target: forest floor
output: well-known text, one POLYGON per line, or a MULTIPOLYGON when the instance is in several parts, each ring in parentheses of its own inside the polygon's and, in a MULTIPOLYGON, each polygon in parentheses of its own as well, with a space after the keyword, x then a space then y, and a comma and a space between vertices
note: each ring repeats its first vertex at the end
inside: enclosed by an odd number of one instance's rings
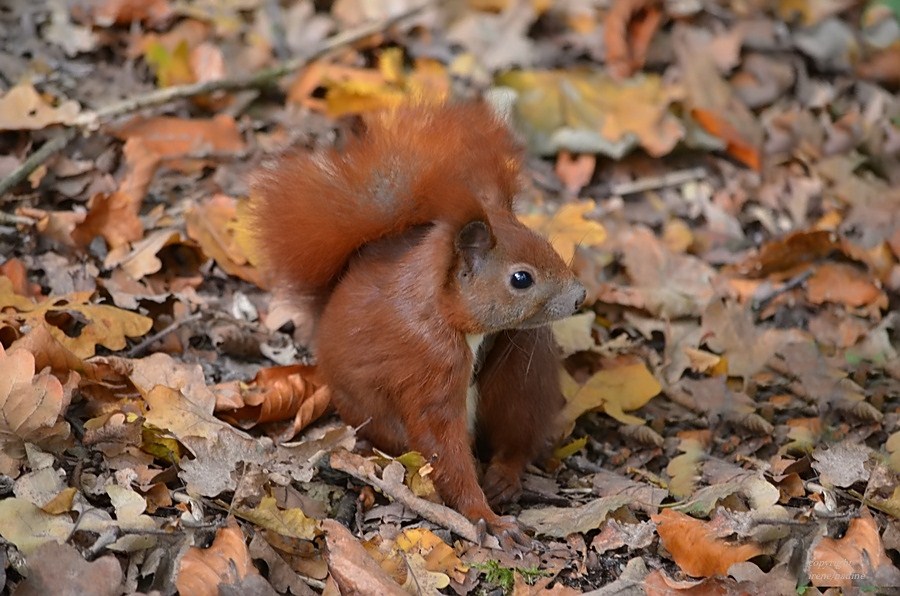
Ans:
POLYGON ((895 0, 478 0, 439 2, 340 0, 100 0, 91 3, 39 0, 0 4, 0 582, 11 594, 448 593, 747 594, 894 593, 900 586, 900 117, 900 4, 895 0), (565 431, 551 456, 527 470, 521 502, 505 509, 534 531, 534 546, 521 557, 469 541, 476 529, 438 503, 425 460, 417 454, 370 457, 328 407, 329 396, 302 341, 311 322, 265 282, 247 235, 248 182, 261 163, 290 147, 325 148, 352 136, 368 113, 409 99, 472 98, 483 93, 506 106, 528 152, 520 219, 548 238, 589 290, 583 311, 552 326, 562 352, 565 431))

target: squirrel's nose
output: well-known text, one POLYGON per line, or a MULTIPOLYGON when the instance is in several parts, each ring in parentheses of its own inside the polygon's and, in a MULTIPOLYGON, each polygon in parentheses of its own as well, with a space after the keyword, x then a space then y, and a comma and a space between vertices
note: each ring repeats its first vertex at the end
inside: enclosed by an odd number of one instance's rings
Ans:
POLYGON ((583 304, 586 298, 586 290, 582 284, 578 284, 580 288, 580 292, 576 296, 576 301, 574 306, 574 310, 577 311, 583 304))

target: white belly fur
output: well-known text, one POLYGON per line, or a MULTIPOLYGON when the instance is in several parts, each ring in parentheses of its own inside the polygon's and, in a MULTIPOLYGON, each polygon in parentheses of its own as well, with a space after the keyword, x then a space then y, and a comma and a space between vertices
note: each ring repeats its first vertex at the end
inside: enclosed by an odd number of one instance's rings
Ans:
MULTIPOLYGON (((477 418, 477 414, 478 404, 480 397, 477 384, 472 384, 467 388, 466 405, 468 428, 470 435, 474 435, 477 418)), ((473 369, 477 358, 479 348, 484 339, 484 334, 468 334, 466 339, 473 356, 473 369)))

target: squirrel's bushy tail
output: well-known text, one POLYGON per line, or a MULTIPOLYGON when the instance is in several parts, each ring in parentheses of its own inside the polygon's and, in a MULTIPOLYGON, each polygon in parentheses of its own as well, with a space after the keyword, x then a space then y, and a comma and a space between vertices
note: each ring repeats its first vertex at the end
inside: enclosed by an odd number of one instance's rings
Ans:
POLYGON ((327 292, 355 252, 364 244, 429 222, 448 221, 461 226, 475 219, 485 219, 485 209, 495 206, 509 210, 519 184, 519 150, 507 127, 486 104, 473 102, 438 106, 409 104, 377 115, 369 120, 363 137, 349 140, 343 150, 288 153, 257 174, 251 189, 252 220, 251 229, 263 269, 273 283, 289 285, 298 292, 314 294, 327 292))

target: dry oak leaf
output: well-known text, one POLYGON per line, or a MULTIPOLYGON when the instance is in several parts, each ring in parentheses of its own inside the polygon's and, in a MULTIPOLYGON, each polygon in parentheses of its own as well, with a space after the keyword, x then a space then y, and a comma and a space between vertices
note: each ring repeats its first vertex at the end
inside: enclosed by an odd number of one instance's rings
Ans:
POLYGON ((50 297, 36 304, 12 293, 8 278, 0 277, 0 324, 5 324, 18 328, 25 324, 30 326, 47 325, 51 335, 76 356, 83 359, 94 355, 98 344, 115 351, 125 348, 127 344, 126 337, 139 337, 147 333, 152 327, 152 319, 105 304, 93 304, 88 302, 94 292, 77 292, 61 297, 50 297), (79 333, 73 337, 66 332, 75 333, 76 323, 84 323, 79 333))
POLYGON ((572 194, 576 194, 585 186, 589 183, 593 175, 596 164, 596 155, 583 153, 574 155, 568 151, 563 150, 558 154, 555 169, 557 175, 564 185, 567 191, 572 194))
POLYGON ((179 564, 175 585, 181 594, 190 594, 194 596, 219 596, 219 586, 238 583, 249 575, 259 575, 258 571, 252 562, 241 530, 234 518, 229 518, 227 526, 218 530, 211 546, 206 549, 191 547, 185 554, 179 564))
POLYGON ((595 203, 589 200, 564 205, 551 217, 541 214, 525 214, 519 216, 520 221, 549 240, 555 249, 566 263, 570 263, 574 257, 576 246, 591 246, 603 243, 607 237, 605 228, 599 223, 585 218, 585 214, 591 212, 595 207, 595 203))
POLYGON ((330 389, 322 384, 314 366, 291 365, 261 369, 250 383, 240 385, 237 396, 231 391, 233 384, 227 383, 212 388, 217 395, 216 413, 244 428, 249 428, 261 423, 295 419, 289 434, 293 436, 324 414, 330 404, 330 389), (232 409, 236 396, 243 402, 237 409, 232 409), (227 401, 219 402, 218 396, 227 397, 227 401))
POLYGON ((55 107, 49 104, 35 89, 30 83, 23 82, 8 90, 0 99, 0 130, 38 130, 54 124, 72 124, 81 110, 76 101, 66 101, 55 107))
POLYGON ((519 518, 521 522, 535 529, 537 534, 559 538, 563 538, 573 533, 585 533, 599 528, 609 515, 616 510, 634 503, 631 495, 621 494, 596 499, 584 505, 565 508, 557 507, 535 508, 524 510, 520 513, 519 518))
POLYGON ((76 372, 69 372, 68 381, 64 385, 46 369, 35 376, 35 359, 33 354, 22 349, 16 349, 7 353, 0 343, 0 450, 15 461, 25 457, 25 443, 32 443, 47 450, 57 450, 70 435, 69 424, 62 419, 80 377, 76 372))
POLYGON ((807 294, 810 301, 815 304, 822 304, 826 302, 838 303, 852 308, 871 307, 877 310, 886 310, 888 306, 888 298, 884 291, 872 280, 870 276, 855 266, 844 263, 834 263, 828 262, 819 266, 807 282, 807 294))
POLYGON ((251 522, 261 527, 286 537, 307 540, 313 540, 318 533, 319 524, 316 520, 306 516, 300 508, 279 509, 275 498, 266 496, 262 499, 258 506, 251 508, 242 507, 235 510, 235 515, 251 522))
POLYGON ((580 351, 589 351, 597 346, 591 333, 596 316, 593 311, 583 313, 562 319, 553 323, 552 328, 554 338, 562 352, 562 356, 566 357, 580 351))
POLYGON ((764 552, 756 543, 747 542, 740 544, 732 543, 716 536, 716 531, 708 523, 670 509, 650 517, 657 525, 657 531, 663 544, 671 554, 676 564, 687 574, 696 577, 725 576, 733 563, 743 562, 764 552))
POLYGON ((94 596, 118 596, 124 592, 122 568, 114 556, 107 555, 89 563, 72 545, 47 542, 40 546, 28 560, 28 578, 16 587, 15 592, 18 596, 42 596, 46 594, 90 594, 94 596))
POLYGON ((810 554, 806 571, 813 586, 821 587, 833 587, 850 588, 854 586, 867 587, 877 587, 900 586, 900 572, 886 553, 879 534, 877 523, 867 508, 862 506, 860 517, 851 520, 844 536, 838 539, 823 537, 815 545, 810 554))
POLYGON ((563 150, 579 153, 600 153, 618 160, 638 144, 655 158, 668 154, 684 136, 684 127, 669 110, 670 104, 681 96, 680 89, 667 84, 657 75, 643 74, 624 81, 615 81, 606 73, 583 71, 513 71, 501 76, 497 82, 515 89, 519 94, 516 109, 533 150, 542 155, 551 155, 563 150))
POLYGON ((216 153, 239 153, 245 149, 245 144, 234 118, 225 114, 220 114, 210 119, 187 119, 163 116, 144 119, 136 118, 127 123, 115 132, 116 136, 126 140, 139 139, 146 151, 166 160, 166 166, 189 173, 197 171, 208 163, 208 159, 203 158, 203 154, 216 153))
POLYGON ((237 201, 223 194, 217 194, 203 204, 189 208, 185 215, 186 230, 189 237, 198 242, 205 255, 214 260, 227 273, 259 286, 264 285, 259 271, 250 264, 250 258, 246 253, 239 237, 237 201))
POLYGON ((721 76, 709 49, 709 44, 701 30, 678 23, 673 32, 673 44, 678 63, 680 67, 687 96, 685 102, 694 120, 707 132, 725 142, 727 152, 748 166, 758 171, 761 166, 761 150, 763 138, 763 131, 755 116, 739 99, 730 85, 721 76))
POLYGON ((661 391, 661 386, 643 362, 625 362, 600 371, 592 376, 572 397, 568 398, 561 417, 565 428, 570 432, 576 420, 584 413, 602 408, 608 415, 625 424, 645 424, 642 419, 625 413, 642 407, 661 391))
POLYGON ((407 592, 388 575, 344 526, 331 518, 322 521, 322 528, 326 533, 327 559, 332 578, 337 582, 341 594, 384 594, 390 596, 407 596, 407 592))
POLYGON ((641 226, 619 234, 617 241, 622 254, 622 260, 633 286, 620 286, 612 284, 604 284, 597 295, 599 300, 643 309, 655 315, 665 318, 675 318, 700 314, 713 297, 712 282, 716 275, 715 270, 703 261, 691 255, 674 253, 651 231, 641 226))

